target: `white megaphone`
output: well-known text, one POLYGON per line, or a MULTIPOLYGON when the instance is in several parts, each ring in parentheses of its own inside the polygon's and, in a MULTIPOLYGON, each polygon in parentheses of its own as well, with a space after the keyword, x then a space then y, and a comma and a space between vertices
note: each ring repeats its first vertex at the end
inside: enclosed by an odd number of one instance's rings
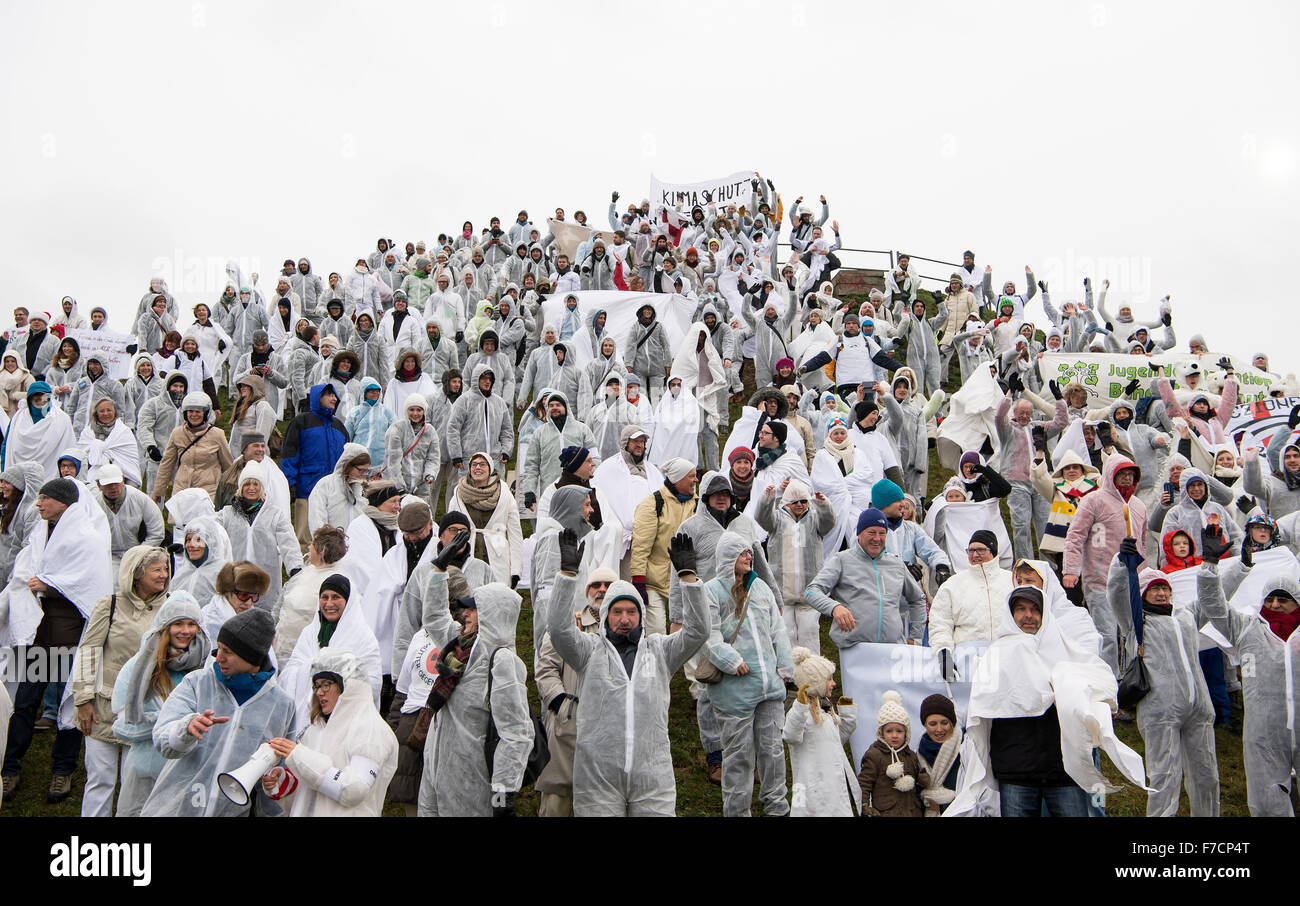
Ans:
POLYGON ((255 751, 250 759, 235 771, 220 774, 217 780, 220 790, 227 798, 240 807, 247 806, 256 787, 261 781, 262 776, 269 772, 279 758, 267 743, 263 743, 255 751))

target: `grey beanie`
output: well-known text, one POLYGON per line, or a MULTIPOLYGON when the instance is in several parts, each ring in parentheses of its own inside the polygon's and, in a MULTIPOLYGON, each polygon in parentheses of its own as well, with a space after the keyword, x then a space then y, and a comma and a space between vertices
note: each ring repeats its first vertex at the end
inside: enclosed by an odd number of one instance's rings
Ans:
POLYGON ((217 642, 225 645, 235 654, 245 661, 259 668, 265 662, 275 636, 275 622, 270 613, 257 607, 253 607, 228 619, 219 630, 217 642))

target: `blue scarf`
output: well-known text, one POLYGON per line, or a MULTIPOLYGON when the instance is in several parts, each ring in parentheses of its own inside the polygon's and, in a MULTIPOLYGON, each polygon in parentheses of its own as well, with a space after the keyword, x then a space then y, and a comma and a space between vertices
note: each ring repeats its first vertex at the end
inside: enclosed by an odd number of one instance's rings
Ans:
POLYGON ((228 677, 221 672, 219 664, 214 660, 213 667, 217 677, 241 706, 254 696, 273 675, 274 670, 245 674, 238 674, 228 677))

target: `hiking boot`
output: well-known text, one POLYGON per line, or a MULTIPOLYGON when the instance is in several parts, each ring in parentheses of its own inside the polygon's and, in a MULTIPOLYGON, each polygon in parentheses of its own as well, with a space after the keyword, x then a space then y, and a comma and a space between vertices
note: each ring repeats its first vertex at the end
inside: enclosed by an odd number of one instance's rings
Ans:
POLYGON ((71 792, 71 774, 56 774, 52 776, 51 782, 47 796, 47 803, 53 804, 61 802, 67 798, 71 792))
POLYGON ((20 777, 16 774, 12 775, 5 775, 1 778, 3 783, 3 802, 9 802, 14 798, 19 784, 20 777))
MULTIPOLYGON (((707 778, 709 783, 720 786, 722 781, 722 765, 719 763, 710 763, 706 765, 707 778)), ((9 778, 5 778, 7 785, 9 778)))
POLYGON ((41 717, 35 722, 34 727, 35 730, 51 730, 56 728, 57 724, 53 718, 47 717, 41 717))

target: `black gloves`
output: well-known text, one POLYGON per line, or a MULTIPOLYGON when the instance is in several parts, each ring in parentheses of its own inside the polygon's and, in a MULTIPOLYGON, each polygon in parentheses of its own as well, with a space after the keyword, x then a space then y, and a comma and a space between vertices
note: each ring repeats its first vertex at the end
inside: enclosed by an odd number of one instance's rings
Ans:
POLYGON ((567 573, 576 573, 580 565, 585 544, 579 545, 576 533, 569 529, 563 529, 558 536, 558 543, 560 559, 560 571, 567 573))
POLYGON ((147 449, 147 454, 152 461, 156 462, 160 462, 162 458, 162 451, 155 445, 150 445, 147 449))
POLYGON ((1049 380, 1048 385, 1050 391, 1056 400, 1061 400, 1063 396, 1055 380, 1049 380))
POLYGON ((517 817, 515 806, 515 792, 494 794, 492 801, 493 817, 517 817))
POLYGON ((1047 441, 1045 430, 1042 425, 1036 425, 1031 426, 1031 437, 1035 451, 1046 453, 1047 441))
POLYGON ((1007 380, 1008 388, 1014 392, 1022 392, 1024 389, 1024 384, 1018 373, 1013 371, 1008 376, 1007 380))
POLYGON ((525 507, 531 509, 535 504, 537 499, 535 494, 530 491, 525 493, 523 502, 525 507))
POLYGON ((558 714, 560 709, 566 700, 572 700, 576 703, 578 701, 577 697, 567 693, 561 693, 553 698, 547 707, 553 713, 558 714))
POLYGON ((1126 537, 1121 542, 1119 549, 1119 555, 1136 556, 1140 556, 1136 543, 1136 539, 1131 537, 1126 537))
POLYGON ((444 572, 448 566, 468 545, 469 537, 469 531, 461 530, 455 537, 438 552, 433 561, 434 566, 444 572))
POLYGON ((616 203, 620 195, 618 191, 613 191, 611 195, 611 203, 616 203))
POLYGON ((1236 503, 1237 509, 1244 514, 1248 514, 1254 509, 1255 503, 1253 498, 1243 494, 1237 498, 1236 503))
POLYGON ((1129 396, 1138 389, 1140 382, 1138 379, 1133 379, 1125 385, 1123 393, 1124 396, 1129 396))
POLYGON ((679 575, 685 572, 696 572, 697 561, 696 554, 692 539, 684 533, 678 533, 671 540, 669 546, 669 555, 673 567, 679 575))
POLYGON ((1167 327, 1170 327, 1172 323, 1172 318, 1170 313, 1166 312, 1167 313, 1162 314, 1161 319, 1162 324, 1167 327))
POLYGON ((1205 562, 1218 563, 1227 553, 1231 545, 1228 539, 1223 532, 1222 528, 1217 525, 1207 525, 1202 530, 1202 557, 1205 562))
POLYGON ((933 569, 936 585, 941 586, 953 575, 950 567, 944 564, 940 564, 933 569))

